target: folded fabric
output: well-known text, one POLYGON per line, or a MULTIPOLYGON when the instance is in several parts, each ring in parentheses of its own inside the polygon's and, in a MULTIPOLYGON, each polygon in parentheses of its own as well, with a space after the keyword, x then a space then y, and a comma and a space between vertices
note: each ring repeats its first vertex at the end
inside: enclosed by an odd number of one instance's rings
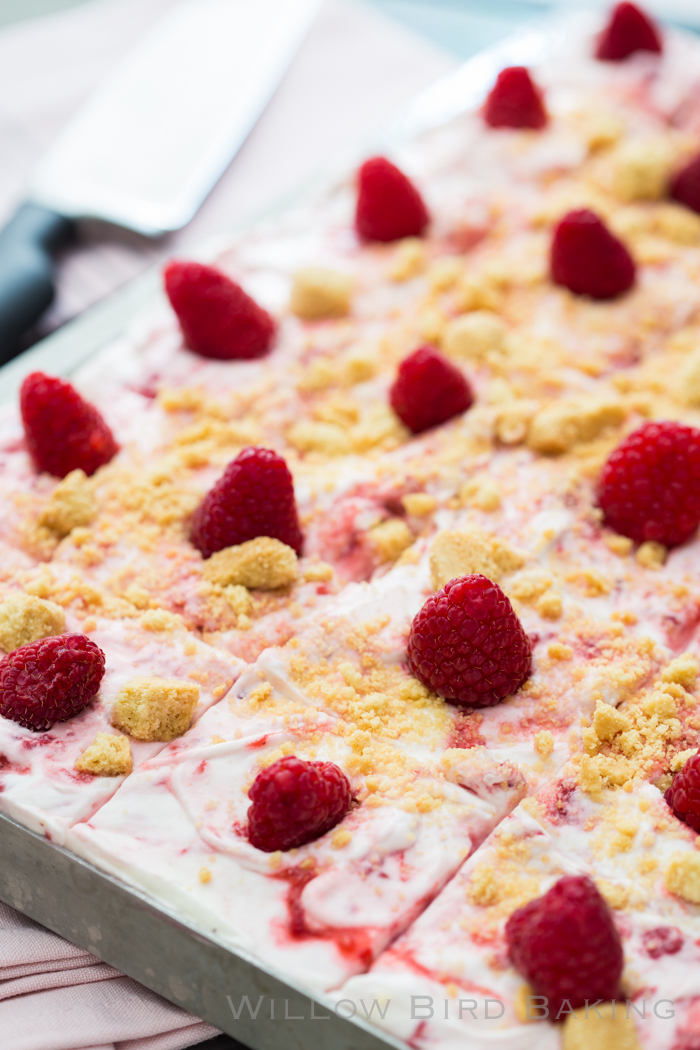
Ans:
POLYGON ((173 1005, 84 950, 73 945, 0 902, 0 1026, 2 1050, 183 1050, 218 1034, 216 1029, 173 1005))

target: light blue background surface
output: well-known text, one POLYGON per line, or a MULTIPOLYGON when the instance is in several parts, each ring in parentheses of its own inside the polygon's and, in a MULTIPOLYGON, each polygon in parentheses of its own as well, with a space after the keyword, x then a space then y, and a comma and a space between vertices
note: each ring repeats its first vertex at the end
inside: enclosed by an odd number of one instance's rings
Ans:
MULTIPOLYGON (((468 57, 501 37, 530 18, 551 6, 544 0, 540 3, 517 0, 367 0, 372 4, 442 46, 463 57, 468 57)), ((90 0, 0 0, 0 26, 55 12, 85 3, 90 0)))

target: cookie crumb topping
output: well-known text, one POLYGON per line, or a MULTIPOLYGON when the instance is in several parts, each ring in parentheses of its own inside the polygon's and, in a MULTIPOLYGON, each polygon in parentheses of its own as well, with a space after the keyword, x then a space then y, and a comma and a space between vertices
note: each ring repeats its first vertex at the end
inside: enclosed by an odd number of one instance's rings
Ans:
POLYGON ((171 741, 180 736, 188 729, 199 700, 200 687, 192 682, 171 678, 147 677, 135 677, 122 686, 117 695, 112 710, 112 724, 138 739, 152 741, 171 741))
POLYGON ((98 776, 110 777, 130 774, 132 770, 132 761, 130 741, 126 736, 103 733, 98 733, 93 742, 77 759, 74 767, 77 771, 98 776))

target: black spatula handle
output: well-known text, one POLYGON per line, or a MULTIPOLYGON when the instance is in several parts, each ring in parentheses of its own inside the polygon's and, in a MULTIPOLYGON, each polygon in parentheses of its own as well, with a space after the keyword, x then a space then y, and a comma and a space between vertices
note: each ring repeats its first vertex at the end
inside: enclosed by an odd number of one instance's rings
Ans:
POLYGON ((55 292, 52 253, 71 239, 73 232, 73 223, 65 217, 38 204, 24 203, 0 233, 0 364, 9 360, 19 352, 21 336, 35 324, 53 299, 55 292))

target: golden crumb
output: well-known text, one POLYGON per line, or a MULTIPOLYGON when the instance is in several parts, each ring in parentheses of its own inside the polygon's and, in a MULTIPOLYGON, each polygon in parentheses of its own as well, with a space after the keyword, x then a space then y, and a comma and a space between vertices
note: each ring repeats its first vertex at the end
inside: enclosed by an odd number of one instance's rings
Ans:
POLYGON ((432 305, 427 305, 419 312, 417 320, 420 336, 425 340, 431 343, 440 343, 447 323, 447 319, 443 311, 432 305))
POLYGON ((674 855, 664 875, 664 883, 667 890, 671 893, 693 904, 700 904, 700 854, 694 852, 690 853, 678 853, 674 855))
POLYGON ((593 728, 599 741, 611 741, 617 733, 629 728, 630 721, 628 716, 598 699, 595 712, 592 721, 593 728))
POLYGON ((508 594, 520 601, 528 603, 535 601, 548 590, 552 582, 551 576, 542 569, 536 568, 532 569, 525 569, 515 574, 509 583, 508 594))
POLYGON ((516 445, 525 442, 531 422, 541 405, 535 399, 515 398, 497 405, 495 425, 496 436, 499 442, 506 445, 516 445))
POLYGON ((300 452, 317 452, 329 456, 347 455, 352 449, 352 443, 350 435, 347 429, 339 424, 313 420, 301 420, 292 426, 287 433, 287 438, 290 444, 300 452))
POLYGON ((448 323, 442 337, 442 347, 449 356, 478 363, 493 363, 504 352, 507 327, 501 316, 486 310, 479 310, 458 317, 448 323))
POLYGON ((633 1020, 626 1016, 627 1011, 623 1004, 604 1003, 598 1006, 579 1009, 565 1017, 562 1035, 562 1050, 641 1050, 633 1020))
POLYGON ((394 256, 388 272, 391 279, 397 282, 404 282, 417 276, 424 270, 426 261, 425 244, 419 237, 408 237, 401 240, 396 244, 394 256))
POLYGON ((654 215, 654 229, 660 235, 679 244, 688 246, 697 245, 700 240, 700 217, 688 208, 671 202, 666 202, 657 206, 654 215))
POLYGON ((608 880, 602 879, 598 879, 596 883, 597 888, 609 906, 614 910, 622 910, 629 906, 630 900, 630 895, 629 888, 619 883, 613 883, 608 880))
POLYGON ((645 568, 653 570, 659 570, 665 563, 668 553, 667 548, 658 542, 652 541, 648 541, 641 544, 636 553, 635 559, 639 565, 645 568))
POLYGON ((572 659, 573 655, 573 651, 571 647, 560 642, 553 642, 549 644, 547 651, 550 658, 559 661, 568 661, 572 659))
POLYGON ((464 311, 498 311, 502 304, 503 295, 500 283, 490 274, 484 273, 468 273, 463 276, 458 285, 458 307, 464 311))
POLYGON ((672 682, 680 685, 689 690, 693 688, 696 682, 699 669, 697 660, 690 653, 685 653, 671 661, 662 672, 662 680, 666 682, 672 682))
POLYGON ((404 520, 397 518, 391 518, 373 527, 368 533, 369 541, 382 562, 393 562, 413 543, 415 538, 404 520))
POLYGON ((687 354, 679 370, 674 389, 675 397, 680 403, 689 407, 700 407, 700 346, 687 354))
POLYGON ((103 733, 98 733, 93 742, 76 760, 74 767, 77 771, 98 776, 111 776, 127 775, 131 773, 133 768, 130 741, 126 736, 103 733))
POLYGON ((143 629, 154 632, 169 631, 175 630, 183 625, 182 617, 177 614, 171 613, 163 609, 149 609, 141 616, 139 621, 143 629))
POLYGON ((619 118, 613 114, 603 111, 599 111, 582 115, 581 122, 583 133, 588 146, 592 152, 612 146, 620 139, 624 132, 624 127, 619 118))
POLYGON ((554 401, 539 411, 532 420, 527 437, 527 445, 539 454, 558 455, 570 451, 579 443, 594 440, 606 427, 619 425, 626 418, 626 409, 621 400, 605 395, 584 395, 577 398, 554 401))
POLYGON ((150 601, 150 596, 148 591, 144 588, 134 583, 128 586, 124 592, 124 597, 138 609, 144 609, 148 608, 150 601))
POLYGON ((456 577, 474 573, 480 573, 495 581, 523 566, 524 558, 503 541, 476 529, 465 531, 440 531, 432 544, 430 552, 430 565, 433 588, 437 590, 456 577))
POLYGON ((348 845, 352 839, 352 835, 349 830, 341 828, 335 831, 331 839, 331 847, 334 849, 341 849, 348 845))
POLYGON ((66 628, 65 611, 54 602, 26 594, 17 594, 9 597, 0 604, 0 645, 7 653, 22 646, 43 638, 63 633, 66 628))
POLYGON ((333 567, 329 564, 325 562, 318 562, 307 566, 303 571, 302 576, 303 580, 307 582, 328 582, 333 578, 334 572, 333 567))
POLYGON ((491 906, 499 901, 499 890, 495 869, 485 861, 477 864, 471 873, 467 894, 470 901, 478 906, 491 906))
POLYGON ((563 610, 563 602, 561 596, 558 592, 551 590, 547 590, 535 603, 535 608, 539 615, 548 620, 555 620, 561 617, 563 610))
POLYGON ((453 288, 462 274, 464 266, 463 260, 456 256, 444 256, 436 259, 429 267, 427 274, 428 282, 432 290, 439 293, 453 288))
POLYGON ((210 882, 212 877, 211 872, 208 868, 202 867, 199 872, 199 880, 202 884, 206 884, 210 882))
POLYGON ((292 585, 298 579, 298 561, 296 553, 291 547, 274 538, 262 536, 235 546, 225 548, 215 553, 203 564, 203 576, 208 582, 223 587, 232 586, 242 586, 250 590, 275 590, 292 585))
POLYGON ((138 739, 167 742, 179 737, 188 729, 199 700, 199 686, 193 682, 175 679, 152 677, 134 677, 119 690, 112 709, 112 723, 138 739))
POLYGON ((632 139, 619 146, 611 159, 611 188, 617 197, 627 203, 642 200, 660 200, 665 194, 669 176, 671 160, 666 142, 662 139, 632 139))
POLYGON ((689 748, 677 753, 671 758, 670 767, 672 773, 680 772, 685 766, 687 762, 691 757, 695 756, 698 752, 697 748, 689 748))
POLYGON ((342 317, 350 312, 351 304, 352 282, 348 276, 323 267, 311 266, 300 269, 294 276, 290 302, 290 310, 299 317, 305 320, 342 317))
POLYGON ((535 750, 541 757, 546 757, 551 754, 554 748, 554 739, 550 730, 541 730, 534 735, 534 744, 535 750))
POLYGON ((630 554, 633 547, 633 541, 627 537, 615 534, 607 534, 604 540, 605 544, 610 551, 620 557, 624 557, 630 554))
POLYGON ((460 503, 465 506, 470 505, 484 512, 489 513, 497 511, 501 505, 501 495, 498 485, 491 479, 485 476, 477 476, 464 483, 460 489, 459 494, 460 503))
POLYGON ((432 495, 425 493, 412 493, 402 496, 402 503, 407 514, 418 517, 426 516, 432 513, 437 507, 437 499, 432 495))
POLYGON ((76 469, 68 474, 57 486, 39 516, 38 524, 51 530, 61 537, 68 535, 74 528, 90 525, 97 512, 97 504, 88 478, 81 469, 76 469))

